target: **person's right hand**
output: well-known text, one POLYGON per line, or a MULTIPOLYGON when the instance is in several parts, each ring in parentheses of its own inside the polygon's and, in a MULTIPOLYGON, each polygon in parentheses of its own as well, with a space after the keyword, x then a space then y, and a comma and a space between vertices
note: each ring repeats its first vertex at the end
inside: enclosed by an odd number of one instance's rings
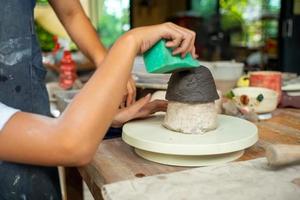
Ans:
POLYGON ((132 35, 136 42, 139 48, 139 52, 142 53, 146 52, 149 49, 157 42, 161 39, 167 39, 166 47, 173 48, 173 55, 181 54, 182 57, 185 57, 186 54, 190 52, 193 58, 197 58, 194 45, 195 41, 196 34, 192 31, 169 22, 157 25, 135 28, 125 34, 132 35))
POLYGON ((150 103, 151 97, 151 95, 147 95, 129 106, 121 109, 120 108, 118 112, 115 116, 112 122, 111 127, 117 128, 122 126, 125 123, 131 120, 136 119, 140 119, 149 117, 153 114, 161 111, 166 112, 167 106, 167 101, 161 100, 155 100, 151 102, 150 103))

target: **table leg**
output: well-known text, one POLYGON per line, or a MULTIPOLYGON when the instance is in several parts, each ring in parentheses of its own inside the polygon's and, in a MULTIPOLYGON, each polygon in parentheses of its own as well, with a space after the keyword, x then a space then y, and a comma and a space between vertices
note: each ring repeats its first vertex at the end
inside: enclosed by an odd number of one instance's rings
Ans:
POLYGON ((83 200, 83 185, 82 178, 79 173, 77 169, 78 168, 65 168, 66 180, 66 191, 67 199, 70 200, 83 200))

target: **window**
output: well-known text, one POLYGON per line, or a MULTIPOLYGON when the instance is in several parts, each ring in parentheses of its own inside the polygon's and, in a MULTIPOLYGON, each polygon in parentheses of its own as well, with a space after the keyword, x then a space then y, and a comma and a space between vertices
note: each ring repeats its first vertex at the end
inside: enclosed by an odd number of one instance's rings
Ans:
MULTIPOLYGON (((101 37, 101 40, 106 47, 110 47, 116 40, 121 35, 126 31, 130 29, 130 0, 81 0, 81 2, 92 22, 96 28, 98 33, 101 37)), ((51 23, 55 25, 49 26, 50 22, 48 21, 45 22, 47 26, 46 27, 41 24, 37 23, 37 30, 39 39, 41 43, 42 49, 45 51, 51 51, 54 46, 53 39, 53 34, 57 35, 60 37, 67 34, 59 34, 60 32, 57 30, 61 30, 59 21, 54 17, 51 23)), ((48 7, 48 0, 37 0, 38 6, 41 7, 48 7)), ((76 49, 75 45, 71 44, 71 49, 76 49)))
POLYGON ((119 37, 125 32, 130 29, 130 0, 99 0, 98 7, 99 17, 97 25, 97 29, 99 34, 100 34, 103 44, 107 47, 111 46, 116 40, 119 37))
POLYGON ((268 38, 277 38, 278 22, 279 15, 280 9, 280 0, 220 0, 221 25, 224 30, 233 29, 241 29, 241 31, 231 35, 231 40, 233 45, 237 46, 256 47, 261 47, 268 38))

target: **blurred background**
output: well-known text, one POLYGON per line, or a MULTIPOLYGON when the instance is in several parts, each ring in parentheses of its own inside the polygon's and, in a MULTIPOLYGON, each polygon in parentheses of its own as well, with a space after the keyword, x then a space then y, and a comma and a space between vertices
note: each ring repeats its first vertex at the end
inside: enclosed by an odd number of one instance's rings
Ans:
MULTIPOLYGON (((299 0, 194 0, 81 0, 83 6, 94 25, 105 46, 109 48, 120 35, 131 28, 170 21, 193 30, 197 33, 196 49, 200 60, 208 61, 225 60, 232 60, 245 63, 245 70, 276 70, 300 73, 300 67, 297 66, 300 60, 299 52, 296 51, 296 45, 300 43, 299 38, 300 33, 299 0)), ((53 36, 56 36, 63 41, 68 39, 67 35, 64 31, 48 4, 46 0, 38 0, 38 5, 36 9, 36 23, 43 52, 52 52, 55 48, 55 41, 53 36)), ((71 43, 69 44, 71 50, 76 52, 76 46, 71 43)))

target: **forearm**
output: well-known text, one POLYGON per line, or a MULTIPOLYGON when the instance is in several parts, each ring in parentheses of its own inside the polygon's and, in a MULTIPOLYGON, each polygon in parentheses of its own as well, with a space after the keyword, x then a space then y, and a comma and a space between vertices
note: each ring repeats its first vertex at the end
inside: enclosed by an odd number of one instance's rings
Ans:
POLYGON ((101 64, 106 54, 106 49, 102 44, 95 30, 91 24, 83 9, 78 0, 70 0, 66 1, 56 0, 50 0, 49 2, 72 39, 83 53, 97 66, 101 64))
POLYGON ((64 112, 60 118, 56 119, 25 113, 18 113, 11 119, 0 133, 0 160, 15 161, 43 165, 79 165, 87 163, 92 157, 105 134, 117 110, 122 98, 127 80, 131 70, 133 60, 138 50, 131 36, 125 35, 120 38, 113 47, 103 63, 101 68, 97 69, 93 76, 71 103, 64 112), (121 55, 122 59, 115 59, 120 57, 121 55))
MULTIPOLYGON (((189 31, 170 23, 165 24, 139 28, 130 31, 121 37, 114 45, 105 59, 101 67, 95 72, 93 76, 71 103, 64 112, 60 118, 56 119, 21 112, 14 115, 6 124, 4 129, 0 130, 0 160, 4 160, 16 162, 22 162, 30 164, 49 165, 80 165, 88 163, 94 154, 114 116, 122 99, 127 81, 131 70, 134 58, 138 52, 142 53, 146 51, 161 39, 172 39, 166 44, 173 49, 184 56, 188 52, 195 52, 192 43, 195 38, 189 31)), ((141 117, 155 109, 141 109, 145 103, 150 101, 149 97, 142 101, 134 108, 141 117)))
MULTIPOLYGON (((60 119, 65 123, 70 124, 74 124, 74 128, 81 131, 79 132, 89 133, 89 143, 91 147, 96 148, 106 132, 111 123, 113 118, 117 111, 124 94, 126 84, 132 68, 134 57, 136 56, 138 49, 133 40, 132 36, 124 35, 114 45, 105 59, 101 67, 96 71, 94 75, 76 97, 70 106, 66 110, 60 119)), ((87 136, 82 134, 83 138, 87 136)))

